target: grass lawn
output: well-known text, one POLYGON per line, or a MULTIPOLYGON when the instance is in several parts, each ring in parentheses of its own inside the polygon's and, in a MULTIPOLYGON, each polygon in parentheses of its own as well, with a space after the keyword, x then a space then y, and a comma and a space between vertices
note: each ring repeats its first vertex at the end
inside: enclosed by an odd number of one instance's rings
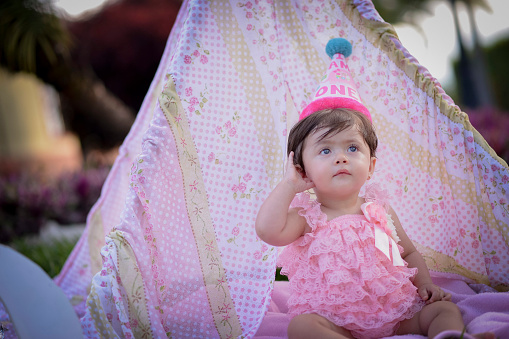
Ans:
POLYGON ((9 246, 27 257, 41 267, 50 277, 54 278, 61 270, 66 260, 77 242, 78 238, 71 240, 64 238, 58 240, 54 239, 49 242, 41 242, 29 237, 25 237, 23 238, 19 238, 10 243, 9 246))

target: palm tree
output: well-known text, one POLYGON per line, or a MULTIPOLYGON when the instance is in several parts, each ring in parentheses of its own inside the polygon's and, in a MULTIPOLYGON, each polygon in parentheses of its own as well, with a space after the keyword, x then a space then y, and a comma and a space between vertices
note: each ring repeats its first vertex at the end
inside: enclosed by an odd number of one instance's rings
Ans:
POLYGON ((479 35, 474 13, 474 6, 478 6, 488 11, 492 10, 484 1, 480 1, 466 0, 465 3, 471 26, 471 32, 473 43, 473 52, 474 60, 478 60, 477 67, 472 68, 475 74, 475 78, 479 81, 476 82, 477 87, 476 88, 479 95, 479 100, 480 106, 494 106, 495 101, 491 84, 489 80, 488 73, 486 69, 486 59, 485 54, 480 42, 479 35))
POLYGON ((27 72, 33 74, 46 83, 52 86, 59 92, 63 108, 64 120, 69 128, 78 134, 84 148, 93 147, 107 148, 120 144, 128 132, 134 120, 134 112, 124 104, 105 88, 103 84, 95 77, 91 71, 79 68, 70 56, 70 51, 73 45, 70 35, 48 0, 3 0, 0 5, 0 64, 13 72, 27 72), (89 141, 92 134, 93 146, 89 141))
MULTIPOLYGON (((462 94, 463 103, 468 107, 489 106, 493 106, 494 102, 484 62, 484 58, 478 37, 476 23, 473 13, 475 8, 482 8, 486 10, 491 10, 486 0, 442 0, 447 2, 450 6, 453 14, 457 38, 460 51, 459 68, 460 77, 459 82, 460 90, 462 94), (459 2, 463 3, 467 8, 472 29, 472 35, 474 42, 475 63, 476 67, 473 67, 469 54, 465 47, 458 20, 458 10, 457 5, 459 2)), ((430 7, 434 1, 430 0, 396 0, 388 2, 383 0, 373 0, 375 7, 384 20, 392 24, 403 23, 408 23, 415 26, 415 20, 418 15, 424 13, 430 13, 430 7)))
POLYGON ((458 77, 463 104, 468 107, 478 107, 479 103, 478 92, 476 91, 474 70, 473 70, 469 56, 466 49, 460 28, 457 7, 457 0, 448 0, 452 9, 453 16, 460 54, 458 66, 458 77))

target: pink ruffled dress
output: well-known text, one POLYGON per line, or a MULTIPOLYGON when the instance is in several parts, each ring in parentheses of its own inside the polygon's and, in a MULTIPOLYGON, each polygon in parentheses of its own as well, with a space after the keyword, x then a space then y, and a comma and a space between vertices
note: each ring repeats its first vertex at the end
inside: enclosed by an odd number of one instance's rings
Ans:
MULTIPOLYGON (((401 266, 395 266, 385 254, 375 246, 374 227, 381 227, 387 229, 387 220, 391 220, 380 202, 366 202, 362 208, 364 214, 341 216, 329 221, 316 200, 312 200, 309 194, 304 192, 297 195, 292 203, 291 208, 301 208, 298 213, 304 217, 312 230, 283 249, 278 259, 278 266, 282 267, 282 273, 289 276, 291 295, 288 301, 289 316, 311 313, 321 315, 335 324, 348 330, 357 338, 377 338, 394 335, 401 320, 412 318, 425 304, 418 295, 412 280, 417 273, 417 268, 408 268, 406 262, 401 266)), ((403 248, 398 245, 400 253, 403 248)))

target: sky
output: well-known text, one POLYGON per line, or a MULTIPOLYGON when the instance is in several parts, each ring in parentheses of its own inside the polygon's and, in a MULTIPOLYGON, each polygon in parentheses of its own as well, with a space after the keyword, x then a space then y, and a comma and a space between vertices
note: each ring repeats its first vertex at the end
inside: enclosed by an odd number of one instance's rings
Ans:
POLYGON ((78 16, 90 10, 94 10, 100 7, 106 0, 80 0, 82 1, 76 0, 53 0, 54 4, 59 8, 63 9, 68 14, 71 16, 78 16))
MULTIPOLYGON (((422 28, 422 33, 409 25, 401 25, 395 26, 398 36, 403 45, 419 62, 427 68, 434 77, 438 79, 441 84, 445 86, 453 81, 452 61, 459 56, 459 49, 454 24, 453 16, 449 5, 438 0, 432 14, 424 14, 419 19, 418 25, 422 28)), ((480 42, 484 46, 488 46, 504 37, 509 36, 509 21, 506 17, 509 13, 509 0, 488 0, 487 2, 491 8, 491 12, 478 8, 475 12, 475 17, 478 28, 480 42)), ((470 22, 464 7, 458 6, 458 15, 464 41, 468 47, 472 47, 470 22)))
MULTIPOLYGON (((437 1, 432 14, 424 14, 418 18, 417 25, 421 27, 421 31, 409 25, 401 25, 395 26, 396 31, 403 44, 418 61, 427 68, 434 77, 445 87, 453 81, 452 62, 459 54, 459 49, 453 24, 453 17, 449 6, 442 1, 437 1)), ((509 13, 509 0, 486 0, 492 9, 491 13, 481 9, 476 9, 475 14, 481 42, 485 46, 490 44, 504 36, 509 36, 509 21, 507 17, 509 13)), ((66 11, 70 16, 78 16, 87 11, 97 9, 103 4, 105 0, 54 0, 55 5, 66 11)), ((459 20, 467 46, 471 45, 469 20, 466 12, 460 5, 459 10, 459 20)))

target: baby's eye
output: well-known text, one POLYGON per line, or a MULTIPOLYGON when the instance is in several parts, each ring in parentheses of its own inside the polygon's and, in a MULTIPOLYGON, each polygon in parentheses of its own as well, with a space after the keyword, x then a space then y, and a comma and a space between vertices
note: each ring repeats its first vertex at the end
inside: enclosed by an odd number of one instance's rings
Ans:
POLYGON ((353 145, 351 145, 350 147, 349 145, 348 151, 351 152, 356 152, 358 150, 357 146, 353 145))
POLYGON ((326 155, 331 153, 331 150, 329 149, 324 149, 320 151, 320 154, 326 155))

